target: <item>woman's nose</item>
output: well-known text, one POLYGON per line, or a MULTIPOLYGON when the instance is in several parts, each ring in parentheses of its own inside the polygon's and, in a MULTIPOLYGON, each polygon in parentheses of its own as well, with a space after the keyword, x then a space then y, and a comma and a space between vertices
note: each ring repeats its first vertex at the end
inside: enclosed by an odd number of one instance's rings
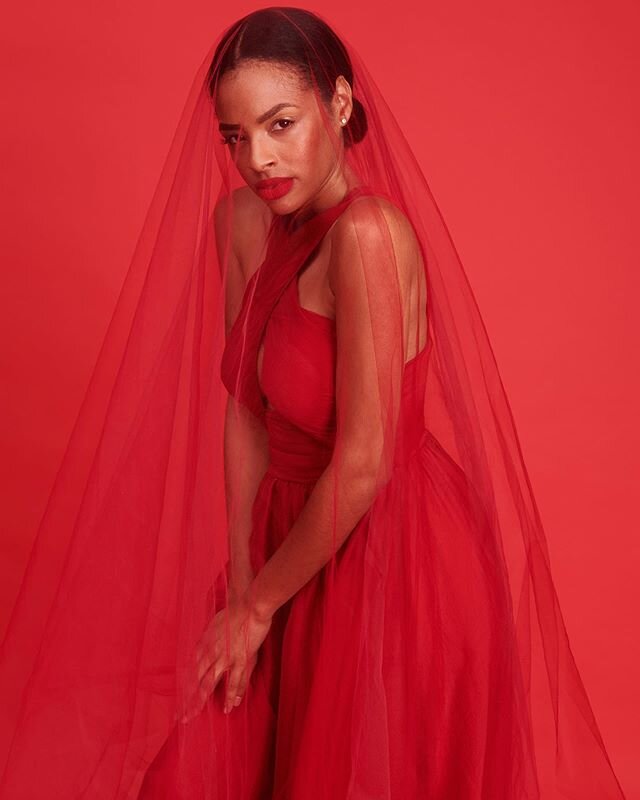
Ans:
POLYGON ((255 137, 250 145, 249 162, 249 166, 257 172, 262 172, 267 168, 275 164, 275 158, 268 141, 266 141, 261 137, 255 137))

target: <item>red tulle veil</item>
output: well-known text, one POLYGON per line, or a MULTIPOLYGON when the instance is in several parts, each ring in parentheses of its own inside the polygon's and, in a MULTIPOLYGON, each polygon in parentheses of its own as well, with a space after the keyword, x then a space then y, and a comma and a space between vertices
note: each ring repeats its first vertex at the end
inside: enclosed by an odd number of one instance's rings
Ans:
MULTIPOLYGON (((507 398, 481 316, 449 232, 413 152, 361 58, 343 35, 358 112, 345 128, 344 163, 353 182, 342 199, 307 219, 274 215, 233 319, 226 309, 234 224, 246 186, 218 132, 211 65, 242 38, 242 20, 219 35, 197 71, 33 546, 1 651, 0 798, 137 798, 148 769, 170 735, 178 742, 173 771, 190 770, 197 749, 202 788, 188 797, 251 799, 250 778, 265 755, 259 736, 233 734, 214 697, 201 712, 198 727, 175 722, 187 705, 194 647, 212 614, 225 608, 230 570, 230 535, 247 510, 228 478, 233 465, 247 464, 252 454, 228 435, 229 417, 248 417, 272 433, 278 420, 268 411, 256 372, 256 354, 267 323, 305 261, 346 211, 359 223, 354 270, 363 288, 349 325, 368 332, 359 356, 366 361, 367 390, 348 381, 347 322, 339 320, 337 422, 330 456, 335 467, 331 514, 336 550, 323 575, 322 626, 305 631, 305 647, 318 656, 313 681, 329 693, 322 704, 315 689, 304 728, 326 743, 325 770, 308 777, 306 794, 282 793, 281 797, 329 798, 332 756, 342 759, 330 725, 348 708, 350 798, 400 798, 390 763, 393 731, 418 744, 407 756, 407 770, 425 776, 457 745, 446 731, 432 730, 430 720, 455 717, 457 737, 483 724, 489 740, 501 743, 511 794, 491 794, 487 788, 498 773, 486 755, 485 788, 455 798, 623 799, 570 647, 552 575, 549 552, 507 398), (377 455, 365 533, 341 561, 353 488, 339 477, 348 461, 346 410, 358 402, 376 437, 377 455), (457 707, 455 676, 477 669, 470 637, 463 649, 450 638, 461 625, 472 631, 474 613, 483 637, 493 637, 509 706, 484 705, 491 687, 479 684, 476 697, 457 707), (389 207, 409 223, 420 251, 426 292, 406 292, 407 273, 387 226, 389 207), (437 525, 419 503, 439 496, 457 530, 469 530, 477 563, 490 588, 482 596, 466 576, 471 559, 463 537, 439 538, 437 525), (434 462, 412 480, 397 480, 420 445, 434 462), (409 690, 401 722, 388 691, 393 679, 409 690), (425 431, 407 426, 409 394, 414 422, 423 418, 425 431), (357 580, 346 591, 342 577, 352 563, 357 580), (354 668, 336 666, 345 652, 353 655, 354 668), (500 621, 487 634, 486 619, 500 621), (459 620, 446 610, 461 608, 459 620)), ((276 9, 281 25, 299 25, 293 9, 276 9)), ((327 62, 308 38, 308 60, 327 62)), ((234 714, 246 721, 252 693, 234 714)), ((327 431, 306 432, 317 445, 327 431)))

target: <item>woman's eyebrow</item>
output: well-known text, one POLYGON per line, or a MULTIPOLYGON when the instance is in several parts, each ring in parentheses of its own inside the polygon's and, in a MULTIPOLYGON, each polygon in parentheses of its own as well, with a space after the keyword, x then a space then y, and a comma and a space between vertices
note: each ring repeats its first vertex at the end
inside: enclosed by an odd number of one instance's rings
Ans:
MULTIPOLYGON (((286 102, 282 102, 274 106, 256 119, 256 123, 260 124, 266 121, 284 108, 289 107, 300 108, 295 104, 286 102)), ((228 130, 232 130, 240 128, 240 124, 219 123, 219 131, 228 130)))

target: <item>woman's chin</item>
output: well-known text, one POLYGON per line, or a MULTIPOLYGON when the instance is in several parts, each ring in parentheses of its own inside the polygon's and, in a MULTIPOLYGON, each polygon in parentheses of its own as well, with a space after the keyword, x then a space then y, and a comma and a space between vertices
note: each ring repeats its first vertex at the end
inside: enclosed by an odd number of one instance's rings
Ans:
POLYGON ((291 214, 295 212, 300 208, 300 204, 292 200, 287 196, 278 199, 266 200, 262 198, 264 203, 268 206, 272 213, 276 215, 283 216, 291 214))

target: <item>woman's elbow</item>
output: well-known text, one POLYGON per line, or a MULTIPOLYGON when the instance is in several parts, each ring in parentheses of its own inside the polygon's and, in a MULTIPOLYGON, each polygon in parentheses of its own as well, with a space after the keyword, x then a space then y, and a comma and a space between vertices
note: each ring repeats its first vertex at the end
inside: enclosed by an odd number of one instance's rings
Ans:
POLYGON ((383 441, 369 438, 366 442, 361 440, 348 442, 343 440, 336 443, 332 460, 339 473, 341 480, 348 481, 351 486, 358 486, 364 494, 374 493, 377 488, 388 479, 389 471, 388 463, 390 455, 384 450, 383 441))

